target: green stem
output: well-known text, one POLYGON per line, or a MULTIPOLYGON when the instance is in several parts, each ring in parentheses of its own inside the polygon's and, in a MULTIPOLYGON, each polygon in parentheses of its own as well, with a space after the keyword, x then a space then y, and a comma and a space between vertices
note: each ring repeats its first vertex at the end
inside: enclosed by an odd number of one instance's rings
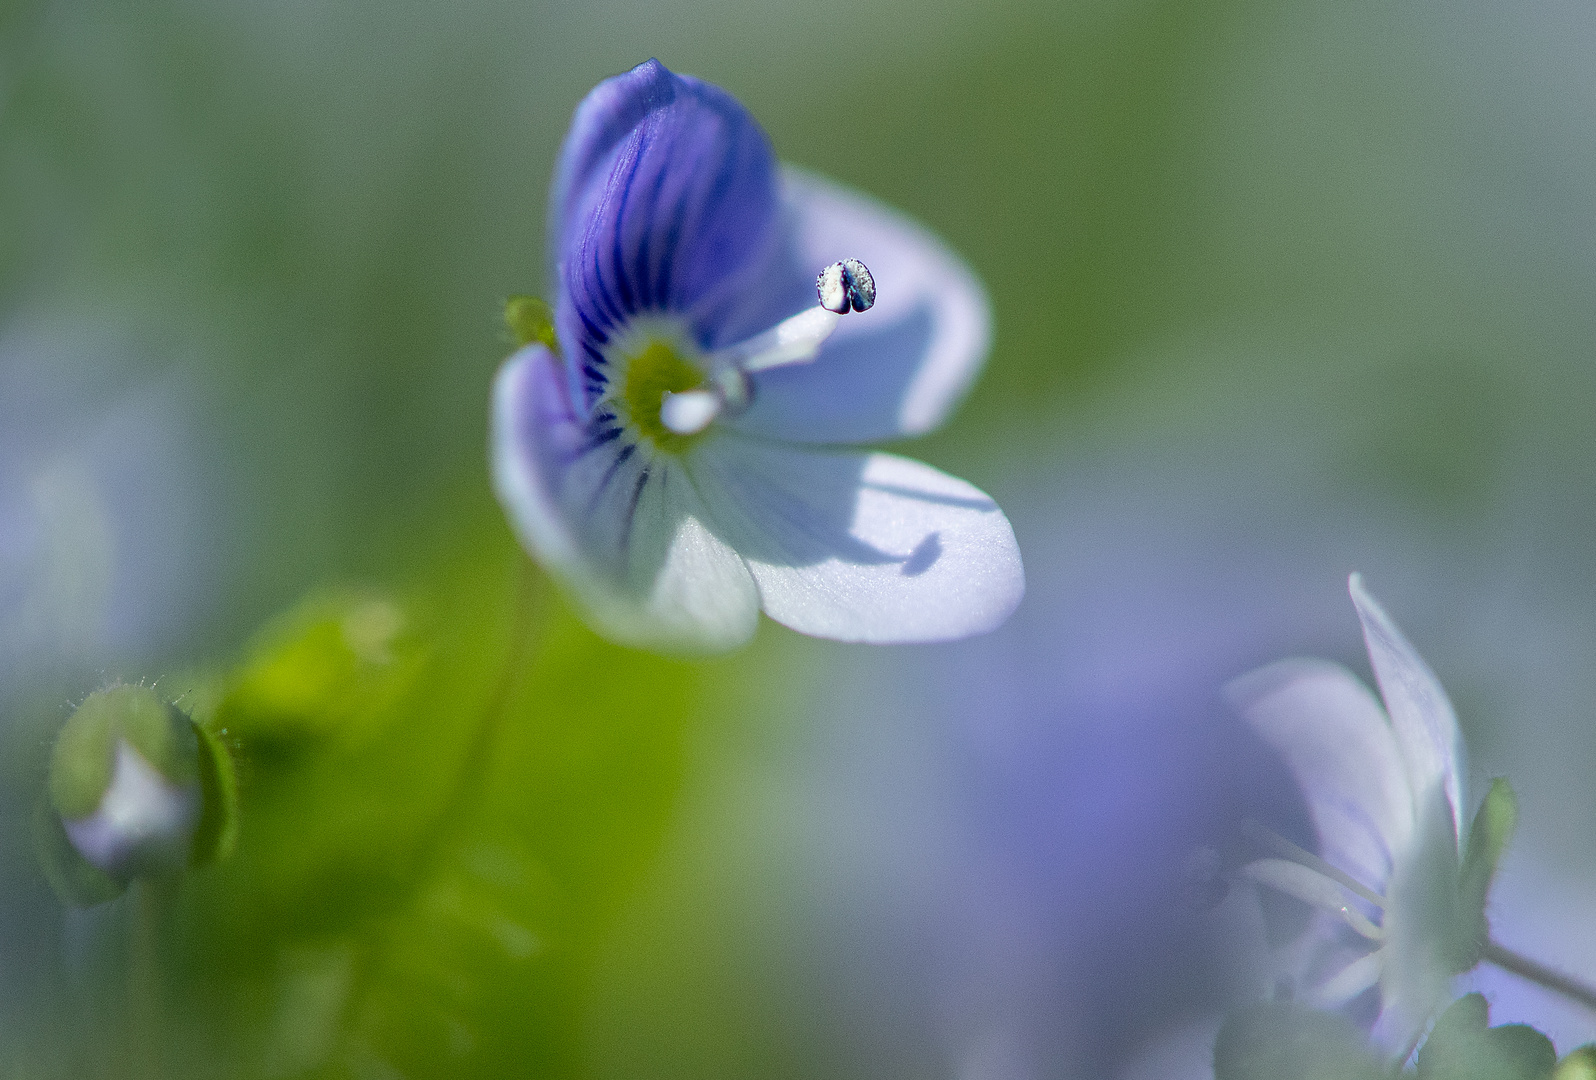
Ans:
MULTIPOLYGON (((419 884, 448 856, 451 835, 481 793, 496 744, 516 688, 529 663, 533 645, 541 578, 527 556, 518 553, 515 604, 504 663, 482 710, 452 784, 440 808, 417 838, 411 864, 413 880, 419 884)), ((351 1000, 363 993, 363 984, 371 971, 373 941, 369 938, 361 954, 357 954, 357 965, 348 995, 351 1000)))
POLYGON ((133 1076, 155 1080, 162 1076, 161 1052, 162 993, 158 954, 158 943, 160 911, 156 885, 141 877, 130 884, 131 918, 129 945, 127 1018, 129 1025, 130 1071, 133 1076))
POLYGON ((1596 1011, 1596 988, 1504 947, 1494 940, 1489 940, 1482 953, 1482 958, 1496 966, 1558 993, 1591 1009, 1596 1011))
POLYGON ((536 622, 537 596, 540 579, 529 559, 520 556, 514 615, 505 662, 484 708, 449 795, 418 845, 424 863, 437 854, 452 827, 469 808, 473 798, 479 794, 515 690, 526 670, 534 638, 532 631, 536 622))

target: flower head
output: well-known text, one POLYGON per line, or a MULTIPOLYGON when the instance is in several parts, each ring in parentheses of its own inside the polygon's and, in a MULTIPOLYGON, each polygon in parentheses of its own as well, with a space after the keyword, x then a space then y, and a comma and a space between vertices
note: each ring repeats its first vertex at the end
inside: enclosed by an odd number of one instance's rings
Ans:
POLYGON ((857 194, 776 163, 764 132, 725 91, 650 61, 595 88, 577 109, 556 170, 548 220, 553 332, 525 345, 500 370, 494 392, 492 455, 496 489, 524 545, 574 593, 592 625, 623 643, 691 650, 732 648, 752 635, 759 609, 800 632, 854 642, 944 641, 990 630, 1007 618, 1024 592, 1023 570, 1010 526, 992 499, 960 480, 898 455, 835 447, 921 433, 938 425, 973 380, 987 347, 987 308, 980 287, 960 261, 924 230, 857 194))
POLYGON ((1452 707, 1433 673, 1354 574, 1348 582, 1385 707, 1348 670, 1325 661, 1288 659, 1232 682, 1229 692, 1254 730, 1282 756, 1301 787, 1321 845, 1319 859, 1279 841, 1275 855, 1246 865, 1244 874, 1328 912, 1314 938, 1310 1003, 1335 1007, 1378 985, 1382 1004, 1375 1038, 1394 1051, 1406 1051, 1450 994, 1452 977, 1476 964, 1485 941, 1483 900, 1510 821, 1509 791, 1504 784, 1495 787, 1474 827, 1479 839, 1497 838, 1465 863, 1460 837, 1462 742, 1452 707))

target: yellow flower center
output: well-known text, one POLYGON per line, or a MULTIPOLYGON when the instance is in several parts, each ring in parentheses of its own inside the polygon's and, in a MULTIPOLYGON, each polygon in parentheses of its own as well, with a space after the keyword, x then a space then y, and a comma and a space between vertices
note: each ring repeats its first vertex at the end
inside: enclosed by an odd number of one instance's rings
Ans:
POLYGON ((700 387, 705 383, 702 371, 681 355, 673 345, 660 339, 653 339, 628 361, 621 397, 629 421, 639 429, 659 450, 670 453, 681 453, 703 434, 681 435, 665 427, 660 414, 664 392, 678 393, 700 387))

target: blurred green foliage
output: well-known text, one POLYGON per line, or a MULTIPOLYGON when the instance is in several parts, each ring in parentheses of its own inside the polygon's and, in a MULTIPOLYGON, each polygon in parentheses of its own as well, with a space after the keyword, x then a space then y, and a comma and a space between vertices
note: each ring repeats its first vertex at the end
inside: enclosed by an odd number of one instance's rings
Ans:
POLYGON ((1305 1080, 1378 1080, 1388 1073, 1370 1048, 1365 1033, 1344 1016, 1285 1002, 1267 1002, 1234 1011, 1226 1020, 1215 1042, 1214 1080, 1278 1080, 1287 1076, 1305 1080))
MULTIPOLYGON (((32 1075, 285 1076, 579 1075, 582 1002, 596 948, 666 821, 679 780, 682 731, 698 691, 692 667, 609 646, 578 626, 509 538, 490 534, 430 563, 437 572, 407 592, 320 590, 268 625, 235 664, 194 680, 184 702, 238 763, 237 843, 233 856, 159 888, 152 901, 97 909, 131 944, 108 942, 104 963, 125 973, 104 982, 130 994, 111 1029, 56 1046, 59 1068, 30 1065, 32 1075), (153 944, 142 966, 131 943, 143 932, 153 944)), ((84 1002, 45 1002, 35 1021, 50 1026, 81 1021, 84 1002)))
POLYGON ((1420 1080, 1550 1080, 1557 1065, 1557 1056, 1550 1040, 1529 1026, 1517 1024, 1488 1027, 1489 1011, 1484 998, 1478 994, 1469 994, 1457 1000, 1438 1019, 1417 1058, 1417 1072, 1420 1080))
POLYGON ((1577 1049, 1567 1055, 1559 1062, 1554 1074, 1554 1080, 1596 1080, 1596 1044, 1588 1044, 1577 1049))
POLYGON ((1398 1075, 1416 1075, 1419 1080, 1579 1080, 1591 1071, 1596 1047, 1581 1047, 1559 1061, 1549 1038, 1526 1024, 1489 1025, 1489 1008, 1482 995, 1473 992, 1458 999, 1438 1018, 1418 1052, 1413 1071, 1383 1063, 1368 1043, 1365 1033, 1341 1014, 1314 1010, 1287 1002, 1269 1002, 1237 1010, 1226 1019, 1215 1044, 1215 1080, 1261 1080, 1293 1077, 1302 1080, 1377 1080, 1398 1075))

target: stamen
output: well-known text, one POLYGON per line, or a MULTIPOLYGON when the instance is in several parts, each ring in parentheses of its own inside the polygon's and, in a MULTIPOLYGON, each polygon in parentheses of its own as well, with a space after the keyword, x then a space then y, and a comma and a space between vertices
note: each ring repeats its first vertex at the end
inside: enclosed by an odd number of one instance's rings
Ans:
POLYGON ((1385 907, 1385 898, 1345 872, 1329 863, 1319 856, 1300 847, 1254 820, 1249 819, 1241 821, 1240 830, 1244 837, 1279 858, 1296 863, 1332 880, 1381 909, 1385 907))
POLYGON ((1379 942, 1383 940, 1383 929, 1375 924, 1360 912, 1348 905, 1344 905, 1339 908, 1339 912, 1347 923, 1360 935, 1373 942, 1379 942))
POLYGON ((1329 912, 1341 914, 1349 907, 1345 892, 1340 884, 1299 863, 1281 859, 1263 858, 1247 864, 1240 869, 1241 876, 1329 912))
POLYGON ((661 426, 675 436, 699 435, 721 415, 734 416, 750 406, 753 396, 751 374, 783 366, 811 362, 835 329, 842 313, 868 310, 875 302, 875 283, 867 267, 856 259, 846 259, 825 269, 816 283, 823 303, 786 319, 769 330, 709 356, 708 387, 661 391, 658 417, 661 426))
POLYGON ((790 317, 771 329, 727 349, 715 356, 716 366, 741 368, 744 372, 753 372, 791 364, 804 363, 813 359, 835 328, 840 315, 818 306, 790 317))
POLYGON ((723 366, 717 369, 710 377, 725 412, 729 415, 735 415, 748 407, 753 397, 753 384, 743 369, 733 366, 727 367, 723 366))
POLYGON ((1384 953, 1377 950, 1366 955, 1353 962, 1315 990, 1306 995, 1307 1000, 1313 1007, 1326 1009, 1337 1008, 1378 983, 1381 975, 1385 959, 1384 953))
POLYGON ((826 267, 817 278, 817 291, 822 307, 839 315, 853 311, 862 312, 874 305, 876 292, 873 277, 867 267, 857 259, 849 258, 826 267))
POLYGON ((663 391, 659 414, 661 423, 674 434, 685 436, 694 435, 704 431, 722 410, 723 400, 721 394, 706 390, 690 390, 677 393, 663 391))

